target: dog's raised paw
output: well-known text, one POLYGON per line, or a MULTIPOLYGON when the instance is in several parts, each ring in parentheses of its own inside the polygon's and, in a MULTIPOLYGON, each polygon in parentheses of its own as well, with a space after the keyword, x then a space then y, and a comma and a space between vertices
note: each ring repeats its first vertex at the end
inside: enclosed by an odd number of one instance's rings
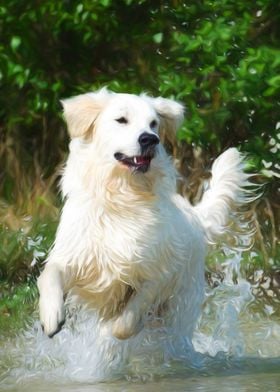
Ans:
MULTIPOLYGON (((51 338, 55 336, 56 334, 60 332, 62 328, 65 323, 65 319, 62 320, 58 323, 57 328, 56 330, 50 333, 48 333, 48 337, 51 338)), ((43 329, 44 331, 44 328, 42 325, 43 329)))
POLYGON ((62 327, 65 322, 65 312, 63 302, 59 303, 61 301, 53 302, 50 301, 47 303, 41 299, 40 304, 40 316, 42 329, 45 334, 51 338, 60 331, 62 327))

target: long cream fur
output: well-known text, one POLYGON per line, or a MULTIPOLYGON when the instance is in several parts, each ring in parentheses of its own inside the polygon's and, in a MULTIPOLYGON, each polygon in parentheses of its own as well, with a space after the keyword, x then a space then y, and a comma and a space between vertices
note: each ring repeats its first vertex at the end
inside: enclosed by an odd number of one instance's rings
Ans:
POLYGON ((65 201, 55 241, 38 282, 40 294, 40 319, 46 334, 51 336, 58 332, 65 318, 64 301, 65 295, 75 295, 98 312, 101 322, 109 326, 110 333, 122 340, 139 333, 149 314, 161 319, 162 326, 173 326, 175 318, 186 336, 191 337, 203 300, 204 284, 204 261, 207 243, 219 235, 227 224, 231 204, 242 202, 242 188, 247 184, 247 177, 244 173, 242 159, 238 151, 233 148, 228 150, 217 159, 213 166, 211 183, 200 204, 194 207, 176 192, 177 172, 160 143, 147 173, 134 173, 115 159, 114 154, 120 151, 128 156, 140 155, 138 139, 141 133, 175 133, 182 121, 184 112, 182 104, 163 98, 152 98, 145 95, 116 94, 103 89, 95 93, 85 94, 63 101, 64 113, 71 139, 69 155, 62 178, 62 190, 65 201), (119 124, 116 119, 123 116, 128 120, 126 124, 119 124), (184 314, 184 320, 188 320, 187 325, 179 323, 180 314, 184 314), (150 129, 153 119, 159 124, 155 129, 150 129))

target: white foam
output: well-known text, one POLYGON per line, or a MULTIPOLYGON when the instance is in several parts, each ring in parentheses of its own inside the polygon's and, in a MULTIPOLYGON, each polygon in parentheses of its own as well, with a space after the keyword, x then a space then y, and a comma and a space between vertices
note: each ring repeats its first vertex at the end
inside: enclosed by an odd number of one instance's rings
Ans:
MULTIPOLYGON (((280 327, 277 321, 270 320, 268 314, 265 319, 258 313, 251 312, 250 307, 254 300, 251 285, 242 276, 240 272, 241 253, 231 252, 223 266, 225 279, 214 289, 208 289, 204 308, 193 338, 193 342, 189 341, 180 328, 146 328, 135 337, 123 342, 113 338, 99 322, 95 314, 82 311, 68 319, 66 326, 51 340, 43 334, 39 322, 35 321, 32 326, 15 338, 5 343, 4 350, 0 355, 0 368, 6 369, 6 375, 1 377, 7 385, 35 383, 43 380, 55 383, 77 382, 82 383, 94 383, 119 379, 138 380, 151 380, 155 377, 174 373, 182 365, 186 374, 196 371, 211 371, 225 367, 226 359, 231 358, 235 361, 254 357, 255 359, 280 357, 280 327)), ((178 318, 178 324, 182 322, 184 315, 180 314, 178 318)))

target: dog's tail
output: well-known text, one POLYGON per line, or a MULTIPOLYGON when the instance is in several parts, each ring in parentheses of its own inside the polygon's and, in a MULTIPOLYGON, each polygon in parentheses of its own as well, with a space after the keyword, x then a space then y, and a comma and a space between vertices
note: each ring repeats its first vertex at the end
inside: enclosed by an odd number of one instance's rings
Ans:
POLYGON ((245 173, 245 163, 244 158, 240 152, 234 148, 230 148, 218 157, 215 161, 212 168, 212 177, 209 184, 209 188, 205 192, 200 203, 194 207, 204 227, 209 242, 216 242, 217 238, 223 234, 230 221, 230 215, 231 211, 236 210, 236 207, 245 203, 253 200, 252 192, 250 189, 250 184, 249 179, 250 175, 245 173))

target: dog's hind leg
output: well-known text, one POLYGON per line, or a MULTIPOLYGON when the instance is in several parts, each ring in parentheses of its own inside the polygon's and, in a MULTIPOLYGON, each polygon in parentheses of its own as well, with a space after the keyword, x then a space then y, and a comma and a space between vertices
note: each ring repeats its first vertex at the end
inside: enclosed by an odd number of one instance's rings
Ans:
POLYGON ((57 332, 59 332, 65 320, 64 300, 63 283, 62 276, 61 272, 56 264, 50 264, 47 264, 43 272, 39 278, 37 284, 39 289, 40 295, 39 305, 40 315, 41 324, 44 331, 49 337, 53 337, 57 332))
POLYGON ((150 308, 164 289, 159 282, 155 283, 154 281, 146 281, 142 286, 130 299, 128 303, 124 309, 122 313, 113 323, 112 331, 113 335, 119 339, 126 339, 132 336, 137 334, 143 328, 142 317, 145 312, 150 308))

